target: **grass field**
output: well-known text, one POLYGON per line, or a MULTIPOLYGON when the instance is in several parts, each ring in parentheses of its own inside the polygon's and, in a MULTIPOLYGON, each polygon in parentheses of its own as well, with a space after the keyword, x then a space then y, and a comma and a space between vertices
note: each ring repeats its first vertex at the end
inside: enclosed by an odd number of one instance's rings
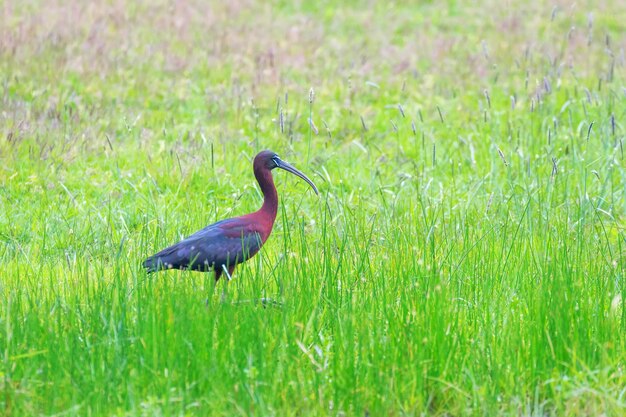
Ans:
POLYGON ((626 5, 619 1, 505 3, 491 0, 465 5, 460 2, 272 2, 136 1, 4 1, 0 6, 0 410, 2 416, 224 416, 247 415, 304 416, 493 416, 626 415, 626 57, 626 5), (252 172, 251 158, 269 148, 310 176, 321 190, 318 198, 305 183, 282 171, 274 174, 281 202, 272 236, 257 257, 236 270, 233 281, 214 284, 212 274, 172 271, 147 276, 140 265, 145 257, 216 220, 257 210, 263 199, 252 172), (256 301, 265 296, 283 304, 265 308, 256 301))

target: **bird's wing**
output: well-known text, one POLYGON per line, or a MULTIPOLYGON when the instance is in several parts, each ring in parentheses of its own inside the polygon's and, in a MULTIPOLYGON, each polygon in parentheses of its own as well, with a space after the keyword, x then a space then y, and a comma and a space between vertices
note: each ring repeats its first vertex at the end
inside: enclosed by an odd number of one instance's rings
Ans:
POLYGON ((214 267, 231 266, 244 261, 257 253, 262 245, 261 235, 250 224, 235 218, 221 221, 206 227, 181 241, 163 250, 147 259, 144 264, 150 273, 162 269, 186 269, 207 270, 214 267))

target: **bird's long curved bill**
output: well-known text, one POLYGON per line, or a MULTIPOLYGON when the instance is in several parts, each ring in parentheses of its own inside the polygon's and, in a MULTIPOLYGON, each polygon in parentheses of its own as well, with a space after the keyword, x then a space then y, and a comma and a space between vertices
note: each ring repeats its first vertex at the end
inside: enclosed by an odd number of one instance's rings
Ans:
POLYGON ((309 184, 313 189, 318 196, 319 194, 318 190, 315 185, 307 176, 297 169, 288 163, 277 158, 275 160, 276 164, 277 162, 277 167, 285 170, 301 178, 309 184))

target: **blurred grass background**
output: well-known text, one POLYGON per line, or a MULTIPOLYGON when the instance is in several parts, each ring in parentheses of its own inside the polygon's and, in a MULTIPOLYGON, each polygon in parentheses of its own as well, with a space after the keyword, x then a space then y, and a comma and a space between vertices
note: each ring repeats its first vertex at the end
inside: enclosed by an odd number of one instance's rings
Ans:
POLYGON ((619 415, 626 413, 624 240, 625 184, 624 158, 626 7, 617 1, 512 3, 508 2, 289 2, 113 1, 4 1, 0 26, 1 109, 0 114, 0 388, 0 410, 6 415, 619 415), (273 235, 258 256, 237 270, 234 281, 213 286, 212 276, 179 271, 147 276, 140 267, 144 257, 213 221, 258 209, 263 199, 252 175, 251 158, 266 147, 301 169, 319 185, 322 197, 316 198, 303 182, 275 172, 281 204, 273 235), (264 297, 281 300, 281 308, 265 308, 251 301, 264 297))

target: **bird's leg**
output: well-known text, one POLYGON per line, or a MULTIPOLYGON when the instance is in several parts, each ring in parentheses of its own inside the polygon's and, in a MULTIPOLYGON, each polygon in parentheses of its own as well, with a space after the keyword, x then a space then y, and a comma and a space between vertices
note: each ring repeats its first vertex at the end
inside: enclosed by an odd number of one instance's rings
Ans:
POLYGON ((209 294, 207 294, 206 302, 205 303, 208 308, 210 298, 212 298, 212 297, 215 292, 218 280, 216 279, 212 281, 212 288, 209 294))
POLYGON ((221 303, 225 303, 227 298, 227 288, 228 282, 226 282, 223 287, 223 289, 221 294, 220 301, 221 303))
MULTIPOLYGON (((219 267, 215 265, 214 267, 213 265, 214 279, 211 294, 211 295, 215 293, 215 289, 220 278, 225 271, 227 274, 227 280, 228 280, 232 279, 231 278, 232 269, 229 274, 229 270, 224 269, 224 266, 219 267)), ((222 303, 225 299, 225 293, 226 289, 225 287, 221 296, 222 303)), ((207 298, 206 303, 207 307, 208 306, 209 298, 207 298)))

